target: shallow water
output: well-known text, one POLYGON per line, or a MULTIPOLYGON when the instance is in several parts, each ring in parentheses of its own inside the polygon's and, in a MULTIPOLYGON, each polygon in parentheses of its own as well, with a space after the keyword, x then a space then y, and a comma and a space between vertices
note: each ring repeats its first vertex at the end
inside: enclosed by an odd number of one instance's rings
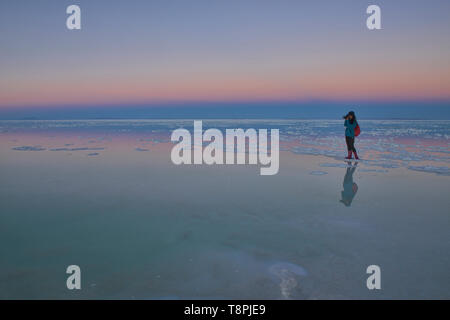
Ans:
POLYGON ((450 224, 448 191, 450 186, 450 121, 360 121, 363 132, 356 145, 363 160, 349 163, 341 160, 345 152, 342 121, 246 120, 210 120, 204 122, 204 128, 280 128, 280 172, 273 176, 260 176, 258 166, 174 166, 170 159, 170 131, 180 127, 192 129, 192 120, 99 120, 95 121, 0 121, 0 248, 2 260, 0 264, 0 298, 88 298, 151 299, 218 298, 260 299, 450 298, 450 224), (66 290, 66 267, 72 264, 80 265, 82 272, 82 291, 66 290), (366 267, 372 264, 380 265, 382 273, 382 290, 369 291, 366 286, 366 267))

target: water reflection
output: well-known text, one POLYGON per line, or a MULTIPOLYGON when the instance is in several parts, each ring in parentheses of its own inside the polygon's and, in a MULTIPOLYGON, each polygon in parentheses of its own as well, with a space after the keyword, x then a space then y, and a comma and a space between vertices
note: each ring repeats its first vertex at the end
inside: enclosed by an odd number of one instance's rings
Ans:
POLYGON ((350 207, 353 200, 358 190, 358 186, 353 180, 353 175, 357 167, 358 161, 353 164, 350 160, 348 163, 347 161, 348 166, 346 170, 346 173, 344 177, 343 184, 343 191, 341 191, 341 198, 343 198, 339 201, 342 202, 345 206, 350 207))

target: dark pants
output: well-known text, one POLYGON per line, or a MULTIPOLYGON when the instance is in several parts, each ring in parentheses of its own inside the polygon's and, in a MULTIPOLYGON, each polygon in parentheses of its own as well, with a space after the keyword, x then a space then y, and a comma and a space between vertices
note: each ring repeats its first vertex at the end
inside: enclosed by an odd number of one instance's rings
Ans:
POLYGON ((354 146, 355 137, 354 139, 354 137, 350 137, 346 136, 346 142, 348 151, 351 151, 356 152, 356 150, 354 146))

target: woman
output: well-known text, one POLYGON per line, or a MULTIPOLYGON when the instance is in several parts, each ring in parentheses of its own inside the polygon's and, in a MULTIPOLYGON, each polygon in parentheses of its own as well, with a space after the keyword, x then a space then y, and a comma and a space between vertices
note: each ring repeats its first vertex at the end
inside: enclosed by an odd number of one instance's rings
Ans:
POLYGON ((346 127, 345 131, 346 141, 348 151, 348 155, 345 159, 352 159, 352 152, 354 153, 355 157, 355 159, 359 159, 356 150, 354 146, 355 136, 355 128, 358 126, 355 114, 352 110, 347 115, 343 117, 345 119, 344 126, 346 127))

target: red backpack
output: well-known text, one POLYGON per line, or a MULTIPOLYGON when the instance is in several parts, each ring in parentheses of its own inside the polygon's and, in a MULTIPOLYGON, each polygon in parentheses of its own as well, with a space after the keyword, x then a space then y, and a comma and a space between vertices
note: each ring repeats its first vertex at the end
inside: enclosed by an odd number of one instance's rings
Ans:
POLYGON ((355 137, 359 136, 361 132, 361 130, 359 126, 359 124, 356 125, 358 126, 356 126, 354 131, 355 137))

